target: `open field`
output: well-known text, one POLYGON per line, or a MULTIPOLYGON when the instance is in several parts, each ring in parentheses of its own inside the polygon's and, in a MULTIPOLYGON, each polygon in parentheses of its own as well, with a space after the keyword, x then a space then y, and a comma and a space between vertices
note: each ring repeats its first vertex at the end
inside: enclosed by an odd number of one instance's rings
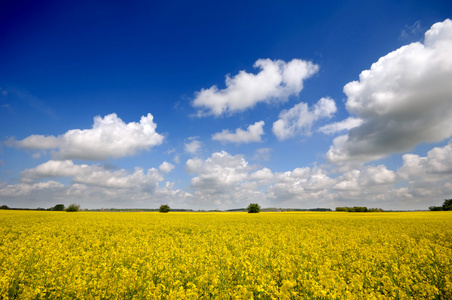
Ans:
POLYGON ((452 212, 353 213, 326 212, 266 213, 255 214, 239 213, 129 213, 0 211, 0 299, 216 299, 378 299, 452 299, 452 212))

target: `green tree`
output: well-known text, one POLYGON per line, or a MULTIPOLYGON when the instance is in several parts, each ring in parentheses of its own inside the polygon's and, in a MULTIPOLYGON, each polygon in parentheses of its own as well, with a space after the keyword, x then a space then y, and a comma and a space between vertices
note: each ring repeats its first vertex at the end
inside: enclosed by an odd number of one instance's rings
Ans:
POLYGON ((443 204, 442 207, 444 211, 448 211, 452 210, 452 199, 445 199, 443 204))
POLYGON ((442 211, 443 209, 443 207, 441 206, 430 206, 429 209, 431 211, 442 211))
POLYGON ((168 213, 170 210, 170 206, 167 204, 163 204, 165 205, 161 205, 159 209, 159 212, 164 213, 168 213))
POLYGON ((259 213, 261 209, 262 208, 258 205, 260 204, 254 203, 250 203, 248 207, 247 206, 248 213, 259 213))
POLYGON ((65 208, 64 204, 58 204, 56 205, 49 210, 58 211, 64 211, 65 209, 65 208))
POLYGON ((75 204, 73 203, 74 204, 69 205, 67 209, 65 210, 68 212, 78 212, 80 208, 80 205, 75 204))
POLYGON ((0 205, 0 209, 7 210, 10 208, 6 205, 2 205, 1 207, 0 205))

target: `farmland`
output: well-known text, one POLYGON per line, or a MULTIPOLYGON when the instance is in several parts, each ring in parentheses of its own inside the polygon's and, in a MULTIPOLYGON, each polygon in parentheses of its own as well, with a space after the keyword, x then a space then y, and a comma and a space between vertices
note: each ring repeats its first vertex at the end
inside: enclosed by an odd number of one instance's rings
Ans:
POLYGON ((339 212, 294 212, 249 214, 240 212, 232 213, 174 213, 134 212, 116 213, 86 212, 8 211, 0 211, 0 299, 246 299, 452 299, 452 212, 343 213, 339 212))

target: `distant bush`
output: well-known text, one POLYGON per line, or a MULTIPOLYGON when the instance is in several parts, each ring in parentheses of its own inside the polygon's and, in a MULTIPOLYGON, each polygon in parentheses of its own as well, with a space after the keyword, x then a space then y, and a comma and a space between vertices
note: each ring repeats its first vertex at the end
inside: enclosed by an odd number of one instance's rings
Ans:
POLYGON ((164 213, 168 213, 170 210, 170 206, 166 204, 162 205, 161 205, 159 209, 159 212, 164 213))
POLYGON ((0 205, 0 209, 7 210, 10 208, 6 205, 2 205, 1 207, 0 205))
POLYGON ((68 212, 78 212, 80 208, 80 205, 75 204, 71 204, 71 206, 70 204, 66 210, 68 212))
POLYGON ((254 203, 250 203, 248 207, 247 208, 248 213, 259 213, 261 209, 262 208, 258 205, 260 204, 254 203))
POLYGON ((63 204, 58 204, 53 207, 48 210, 57 211, 64 211, 65 209, 65 205, 63 204))
POLYGON ((430 206, 429 209, 431 211, 443 211, 443 207, 441 206, 430 206))

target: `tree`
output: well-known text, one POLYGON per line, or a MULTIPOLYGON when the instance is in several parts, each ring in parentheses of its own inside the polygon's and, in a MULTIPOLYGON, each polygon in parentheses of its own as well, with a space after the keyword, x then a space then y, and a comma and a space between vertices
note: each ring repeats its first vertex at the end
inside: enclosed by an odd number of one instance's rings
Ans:
POLYGON ((2 205, 1 207, 0 205, 0 209, 7 210, 10 208, 6 205, 2 205))
POLYGON ((159 212, 164 213, 168 213, 170 210, 170 206, 167 204, 163 204, 165 205, 161 205, 159 209, 159 212))
POLYGON ((442 204, 442 208, 444 211, 448 211, 452 210, 452 199, 445 199, 443 205, 442 204))
POLYGON ((248 213, 259 213, 261 209, 262 208, 258 205, 260 204, 254 203, 250 203, 248 207, 247 206, 248 213))
POLYGON ((64 204, 58 204, 56 205, 49 210, 58 211, 64 211, 65 209, 65 208, 64 204))
POLYGON ((80 208, 80 205, 75 204, 73 203, 74 204, 69 205, 67 209, 65 210, 68 212, 78 212, 80 208))

